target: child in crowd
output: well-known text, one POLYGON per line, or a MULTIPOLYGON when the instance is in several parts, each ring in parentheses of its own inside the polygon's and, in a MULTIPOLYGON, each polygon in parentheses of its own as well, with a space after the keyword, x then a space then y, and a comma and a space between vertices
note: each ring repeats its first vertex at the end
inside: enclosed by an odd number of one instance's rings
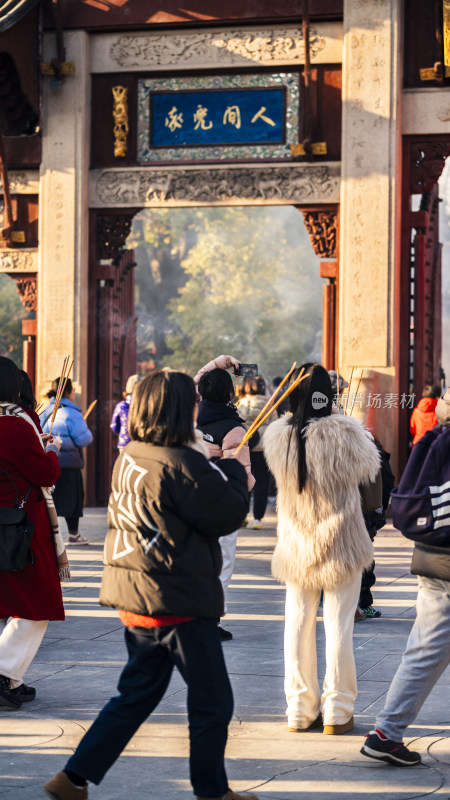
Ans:
POLYGON ((115 406, 110 427, 114 433, 118 435, 118 445, 119 450, 125 446, 131 440, 128 431, 128 417, 133 391, 139 379, 139 375, 135 374, 128 378, 123 396, 124 399, 115 406))

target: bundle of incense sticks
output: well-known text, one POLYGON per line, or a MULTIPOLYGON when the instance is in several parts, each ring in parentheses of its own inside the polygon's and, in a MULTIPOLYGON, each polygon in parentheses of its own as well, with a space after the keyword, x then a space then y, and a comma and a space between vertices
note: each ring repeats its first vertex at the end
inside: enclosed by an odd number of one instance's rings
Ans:
POLYGON ((83 419, 86 420, 89 416, 91 412, 95 406, 97 402, 97 397, 89 406, 87 410, 84 415, 83 419))
MULTIPOLYGON (((302 368, 298 376, 290 385, 280 397, 267 412, 263 417, 264 408, 260 413, 248 430, 237 448, 234 455, 236 456, 239 451, 247 442, 255 432, 278 406, 302 381, 310 376, 310 373, 303 375, 304 369, 302 368)), ((276 391, 278 392, 281 386, 293 371, 295 363, 276 391)))
POLYGON ((74 361, 70 362, 70 356, 66 356, 64 360, 62 369, 58 384, 56 396, 50 424, 49 433, 51 433, 57 411, 64 394, 65 388, 73 366, 74 361))
MULTIPOLYGON (((296 362, 294 362, 290 369, 273 393, 248 429, 246 435, 247 437, 246 442, 250 438, 256 428, 255 427, 266 411, 272 404, 276 396, 280 391, 280 390, 289 378, 296 366, 296 362)), ((245 442, 242 442, 236 452, 240 449, 245 442)), ((269 412, 272 413, 273 409, 269 412)))

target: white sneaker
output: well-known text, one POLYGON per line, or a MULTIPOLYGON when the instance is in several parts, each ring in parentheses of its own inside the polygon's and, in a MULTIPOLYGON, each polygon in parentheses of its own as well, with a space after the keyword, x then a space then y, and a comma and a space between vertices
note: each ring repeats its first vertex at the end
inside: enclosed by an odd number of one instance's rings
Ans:
POLYGON ((261 530, 265 528, 265 526, 263 522, 261 520, 255 519, 252 525, 252 529, 257 530, 261 530))

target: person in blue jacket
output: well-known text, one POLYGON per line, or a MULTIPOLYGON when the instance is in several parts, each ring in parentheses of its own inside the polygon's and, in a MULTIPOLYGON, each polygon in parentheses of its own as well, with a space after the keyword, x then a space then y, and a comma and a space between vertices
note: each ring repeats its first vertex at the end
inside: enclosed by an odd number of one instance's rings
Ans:
MULTIPOLYGON (((93 437, 83 417, 82 411, 78 408, 74 402, 75 393, 72 382, 68 379, 65 388, 64 394, 56 414, 51 434, 61 439, 60 460, 61 474, 55 486, 53 497, 58 516, 65 517, 68 529, 68 538, 69 544, 89 545, 89 540, 79 532, 79 520, 83 515, 84 490, 81 471, 84 465, 84 459, 82 448, 92 443, 93 437)), ((50 399, 50 403, 40 416, 41 425, 44 433, 49 433, 59 379, 55 379, 47 395, 50 399)))

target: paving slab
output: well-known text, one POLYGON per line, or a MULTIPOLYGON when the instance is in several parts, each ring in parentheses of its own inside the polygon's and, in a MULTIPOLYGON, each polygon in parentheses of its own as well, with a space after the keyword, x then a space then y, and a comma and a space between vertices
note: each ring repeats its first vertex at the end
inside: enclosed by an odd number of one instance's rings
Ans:
MULTIPOLYGON (((398 769, 366 759, 359 752, 365 734, 370 730, 398 665, 415 616, 416 578, 409 573, 411 544, 388 525, 378 535, 375 542, 377 583, 374 589, 375 603, 383 617, 355 624, 354 645, 359 691, 355 707, 355 730, 341 737, 325 736, 320 732, 293 734, 287 731, 283 685, 284 590, 270 575, 270 562, 275 542, 276 515, 268 513, 264 531, 241 530, 236 563, 224 625, 235 638, 223 645, 235 697, 235 711, 228 734, 227 767, 231 786, 239 791, 255 791, 262 800, 409 800, 430 796, 450 800, 450 668, 443 674, 408 732, 408 740, 423 756, 423 765, 410 769, 398 769)), ((107 527, 104 509, 87 509, 80 528, 92 543, 87 547, 69 547, 73 580, 64 590, 67 621, 51 623, 26 680, 37 688, 37 700, 15 712, 0 708, 0 798, 7 800, 36 800, 43 796, 42 784, 63 765, 116 687, 126 656, 122 626, 115 611, 100 607, 97 601, 102 571, 102 546, 107 527)), ((176 669, 167 691, 156 712, 143 724, 99 787, 90 787, 91 800, 153 800, 186 800, 193 797, 189 780, 186 687, 176 669)), ((317 619, 318 672, 321 680, 325 669, 322 609, 319 605, 317 619)))

